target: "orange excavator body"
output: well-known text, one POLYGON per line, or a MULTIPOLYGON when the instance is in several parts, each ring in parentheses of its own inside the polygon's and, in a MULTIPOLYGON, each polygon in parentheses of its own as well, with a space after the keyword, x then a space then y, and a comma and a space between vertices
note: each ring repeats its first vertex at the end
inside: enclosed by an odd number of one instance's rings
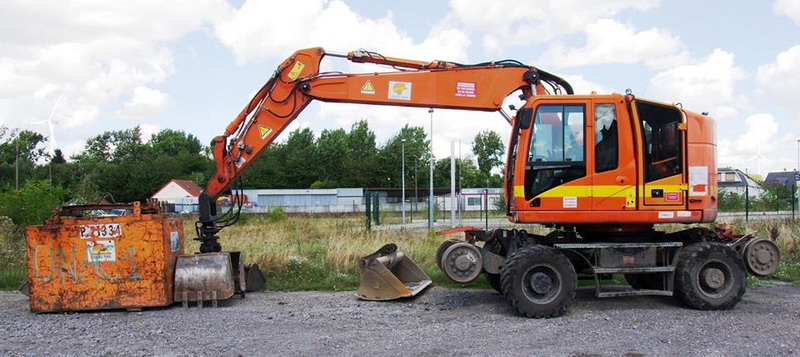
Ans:
POLYGON ((710 117, 685 110, 679 106, 640 99, 630 94, 574 95, 567 81, 537 68, 510 61, 465 65, 443 61, 422 61, 393 58, 361 50, 343 54, 325 52, 321 47, 298 50, 280 65, 273 76, 227 127, 224 135, 215 138, 212 143, 216 169, 201 198, 200 241, 214 241, 200 251, 217 251, 214 198, 225 192, 248 166, 302 111, 312 100, 331 102, 487 111, 500 111, 504 98, 519 90, 525 102, 514 117, 507 117, 512 128, 505 173, 505 194, 508 220, 519 223, 540 223, 621 230, 647 228, 656 223, 678 222, 688 223, 713 221, 717 214, 714 122, 710 117), (392 66, 393 71, 349 74, 337 72, 320 73, 320 61, 326 56, 346 58, 353 62, 392 66))

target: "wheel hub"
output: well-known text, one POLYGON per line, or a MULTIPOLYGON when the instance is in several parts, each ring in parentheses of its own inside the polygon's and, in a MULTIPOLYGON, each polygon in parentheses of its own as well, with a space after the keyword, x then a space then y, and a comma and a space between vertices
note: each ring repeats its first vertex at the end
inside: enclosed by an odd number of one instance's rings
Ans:
POLYGON ((744 260, 749 271, 755 275, 764 276, 770 275, 776 271, 780 262, 780 252, 777 246, 772 242, 762 238, 758 238, 749 243, 744 250, 744 260))
POLYGON ((714 268, 708 268, 703 271, 702 276, 703 284, 712 289, 718 289, 725 284, 725 274, 720 269, 714 268))
POLYGON ((537 272, 531 276, 530 281, 531 288, 538 294, 543 294, 549 290, 552 286, 553 281, 551 277, 546 274, 541 272, 537 272))
POLYGON ((454 264, 456 269, 460 271, 467 271, 471 269, 469 268, 474 268, 476 259, 473 255, 468 252, 455 258, 454 264))

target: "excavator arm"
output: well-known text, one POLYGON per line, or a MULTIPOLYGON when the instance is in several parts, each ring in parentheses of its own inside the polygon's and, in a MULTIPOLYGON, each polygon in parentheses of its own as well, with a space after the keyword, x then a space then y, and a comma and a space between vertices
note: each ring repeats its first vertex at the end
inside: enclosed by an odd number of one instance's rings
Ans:
MULTIPOLYGON (((572 89, 566 81, 542 70, 510 60, 467 65, 442 61, 429 62, 389 57, 362 50, 342 54, 326 52, 321 48, 310 48, 297 51, 283 62, 237 117, 227 126, 224 135, 215 137, 211 143, 216 169, 200 198, 200 217, 197 223, 198 238, 201 242, 201 252, 217 252, 221 250, 216 234, 221 229, 236 222, 239 213, 233 213, 233 204, 227 214, 217 215, 215 199, 230 188, 253 161, 303 110, 313 100, 332 102, 487 111, 499 111, 505 97, 517 90, 522 90, 524 99, 530 96, 548 94, 547 87, 554 92, 572 94, 572 89), (324 56, 345 58, 351 62, 391 66, 394 71, 353 74, 334 72, 320 73, 320 63, 324 56)), ((241 200, 241 195, 234 195, 234 200, 241 200)))

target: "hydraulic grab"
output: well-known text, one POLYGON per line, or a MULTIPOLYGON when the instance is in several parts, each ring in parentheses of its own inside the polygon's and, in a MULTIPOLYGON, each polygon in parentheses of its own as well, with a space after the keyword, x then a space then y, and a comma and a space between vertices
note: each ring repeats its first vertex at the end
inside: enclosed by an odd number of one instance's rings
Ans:
MULTIPOLYGON (((233 193, 234 203, 224 215, 217 212, 216 198, 230 188, 236 189, 240 175, 312 100, 414 107, 499 111, 512 127, 504 179, 506 215, 511 222, 544 224, 553 230, 544 236, 517 229, 467 230, 465 240, 445 240, 437 253, 437 264, 453 281, 468 282, 483 274, 522 316, 549 317, 563 315, 576 290, 578 279, 593 279, 597 296, 644 295, 674 295, 690 307, 701 309, 728 309, 736 305, 745 291, 745 274, 767 275, 776 271, 781 255, 772 240, 696 227, 668 233, 655 230, 655 223, 713 223, 717 214, 715 121, 706 115, 688 111, 679 106, 636 98, 633 94, 575 95, 567 81, 540 69, 510 60, 467 65, 444 61, 428 62, 387 57, 363 50, 340 54, 312 48, 298 51, 284 61, 242 111, 212 143, 216 169, 200 199, 200 218, 196 225, 201 253, 222 255, 217 232, 237 221, 242 195, 233 193), (320 71, 320 61, 326 56, 391 67, 392 71, 354 74, 320 71), (504 98, 519 90, 525 103, 512 118, 500 110, 504 98), (632 287, 621 291, 601 284, 614 274, 622 274, 632 287)), ((426 275, 411 274, 395 282, 390 269, 403 261, 402 254, 386 247, 361 261, 362 269, 373 267, 372 274, 397 287, 395 294, 411 294, 426 286, 426 275)), ((385 290, 364 290, 375 299, 386 299, 385 290)))

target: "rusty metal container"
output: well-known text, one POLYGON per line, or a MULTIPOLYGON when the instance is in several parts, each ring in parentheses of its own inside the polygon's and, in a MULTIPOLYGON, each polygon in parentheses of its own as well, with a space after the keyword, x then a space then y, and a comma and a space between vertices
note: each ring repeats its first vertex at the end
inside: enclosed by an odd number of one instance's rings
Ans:
POLYGON ((174 273, 176 258, 183 253, 184 241, 183 225, 180 219, 161 214, 157 202, 151 201, 144 205, 137 202, 130 205, 110 205, 68 206, 53 212, 53 216, 42 225, 26 227, 28 270, 30 286, 30 311, 35 312, 53 312, 125 308, 130 309, 169 305, 173 303, 174 273))

